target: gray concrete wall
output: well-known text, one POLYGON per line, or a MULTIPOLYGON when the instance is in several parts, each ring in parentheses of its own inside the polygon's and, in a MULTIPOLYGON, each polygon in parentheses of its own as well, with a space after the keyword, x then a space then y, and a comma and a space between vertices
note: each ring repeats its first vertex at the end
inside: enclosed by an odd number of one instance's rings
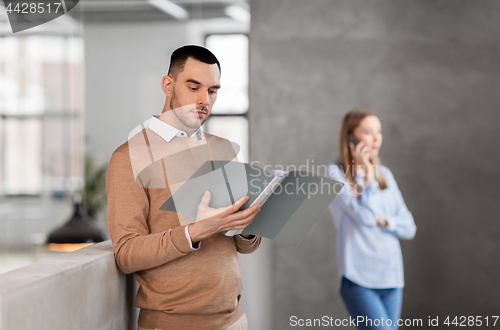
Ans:
MULTIPOLYGON (((498 146, 500 114, 500 2, 493 0, 480 1, 354 0, 251 0, 250 67, 250 137, 251 159, 274 165, 315 163, 328 164, 336 158, 340 120, 347 111, 355 107, 370 107, 380 115, 384 130, 384 144, 381 151, 381 159, 393 172, 418 227, 416 239, 402 243, 405 265, 406 284, 402 317, 427 319, 431 317, 497 315, 500 307, 500 288, 495 282, 500 276, 497 252, 500 248, 500 224, 495 200, 500 194, 500 177, 497 172, 500 153, 498 146)), ((324 215, 297 249, 272 243, 270 261, 270 293, 267 297, 272 303, 272 329, 288 329, 290 316, 309 318, 324 316, 343 317, 347 315, 339 298, 336 262, 336 231, 328 214, 324 215)))
POLYGON ((0 330, 21 329, 25 330, 56 329, 64 330, 71 329, 77 330, 100 329, 134 329, 136 325, 136 315, 133 307, 133 278, 122 273, 117 267, 115 263, 111 241, 106 241, 77 251, 52 258, 0 275, 0 330))

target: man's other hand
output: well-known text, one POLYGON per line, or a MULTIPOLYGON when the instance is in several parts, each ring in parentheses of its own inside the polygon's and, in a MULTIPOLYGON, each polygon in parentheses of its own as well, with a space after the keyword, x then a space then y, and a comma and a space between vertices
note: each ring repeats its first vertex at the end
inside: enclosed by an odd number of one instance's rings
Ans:
POLYGON ((244 210, 238 212, 239 208, 250 198, 248 195, 243 197, 232 205, 221 208, 213 208, 209 206, 211 195, 209 191, 206 191, 201 200, 201 202, 198 207, 198 211, 196 221, 188 227, 189 234, 193 242, 198 242, 217 233, 233 230, 243 229, 249 225, 261 209, 261 205, 258 203, 244 210))

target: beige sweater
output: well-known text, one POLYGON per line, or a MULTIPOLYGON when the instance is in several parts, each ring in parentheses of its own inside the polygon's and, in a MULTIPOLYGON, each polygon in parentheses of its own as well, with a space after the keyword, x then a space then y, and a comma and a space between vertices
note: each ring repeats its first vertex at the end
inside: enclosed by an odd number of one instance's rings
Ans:
POLYGON ((212 155, 214 160, 235 159, 235 154, 228 141, 209 134, 205 134, 206 141, 175 137, 169 143, 147 128, 115 150, 111 158, 106 179, 106 186, 108 198, 108 224, 118 267, 125 273, 134 273, 140 286, 136 299, 136 306, 140 308, 139 325, 145 328, 174 329, 223 329, 236 322, 243 312, 240 306, 242 283, 237 253, 252 253, 259 245, 262 239, 258 236, 251 240, 244 240, 240 236, 228 237, 220 233, 202 241, 199 249, 193 249, 185 233, 185 224, 195 220, 191 219, 180 221, 176 213, 159 210, 160 206, 170 197, 172 192, 196 171, 199 166, 212 155), (191 151, 188 156, 177 153, 186 149, 186 142, 191 146, 201 144, 194 156, 191 151), (211 150, 207 153, 202 145, 208 142, 211 150), (144 140, 147 146, 144 153, 144 140), (138 166, 138 160, 144 161, 138 166), (174 182, 169 187, 168 181, 174 182))

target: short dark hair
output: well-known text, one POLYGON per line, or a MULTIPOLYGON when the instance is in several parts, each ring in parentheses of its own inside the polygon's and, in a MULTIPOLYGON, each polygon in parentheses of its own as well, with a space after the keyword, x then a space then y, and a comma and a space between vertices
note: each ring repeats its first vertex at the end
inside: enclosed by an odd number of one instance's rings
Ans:
POLYGON ((171 56, 169 69, 168 74, 173 76, 174 79, 176 79, 178 74, 182 71, 186 62, 188 58, 192 58, 201 62, 208 64, 217 64, 219 71, 221 70, 219 61, 212 52, 205 48, 200 46, 194 45, 187 45, 177 49, 173 52, 171 56))

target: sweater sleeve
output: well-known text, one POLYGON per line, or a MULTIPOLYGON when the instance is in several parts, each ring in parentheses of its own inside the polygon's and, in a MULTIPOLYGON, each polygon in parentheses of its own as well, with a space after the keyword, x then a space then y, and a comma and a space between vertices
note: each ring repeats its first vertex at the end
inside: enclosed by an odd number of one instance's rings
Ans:
POLYGON ((239 235, 235 235, 234 237, 236 245, 237 251, 240 253, 245 254, 249 254, 253 252, 260 246, 262 239, 262 237, 258 236, 254 236, 254 237, 250 239, 246 239, 242 237, 239 235))
POLYGON ((112 154, 106 177, 106 188, 108 200, 108 223, 110 235, 113 244, 116 263, 124 273, 131 273, 156 267, 186 255, 189 252, 193 251, 185 234, 185 226, 181 226, 158 233, 150 234, 147 222, 149 211, 149 201, 146 189, 136 184, 131 166, 130 159, 125 153, 117 150, 112 154))

